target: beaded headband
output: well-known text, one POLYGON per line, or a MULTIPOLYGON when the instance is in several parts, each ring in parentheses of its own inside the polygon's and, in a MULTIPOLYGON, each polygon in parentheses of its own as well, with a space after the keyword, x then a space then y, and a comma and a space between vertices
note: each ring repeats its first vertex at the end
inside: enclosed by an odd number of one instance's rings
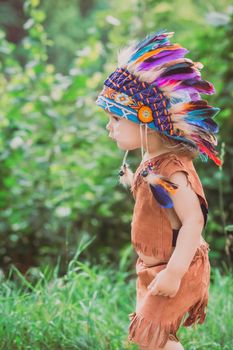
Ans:
POLYGON ((189 144, 198 150, 202 161, 207 161, 208 157, 221 167, 221 160, 217 156, 218 152, 214 149, 218 142, 215 134, 219 131, 218 125, 213 119, 220 109, 208 105, 207 101, 201 99, 199 94, 215 94, 215 88, 210 82, 201 79, 200 69, 204 66, 199 62, 195 62, 184 57, 189 51, 178 44, 171 44, 169 38, 175 33, 167 33, 161 31, 149 35, 142 41, 120 52, 118 59, 118 68, 105 80, 103 90, 96 101, 97 105, 110 112, 139 124, 144 124, 148 127, 164 134, 169 137, 189 144), (185 100, 183 96, 188 94, 189 98, 185 100))

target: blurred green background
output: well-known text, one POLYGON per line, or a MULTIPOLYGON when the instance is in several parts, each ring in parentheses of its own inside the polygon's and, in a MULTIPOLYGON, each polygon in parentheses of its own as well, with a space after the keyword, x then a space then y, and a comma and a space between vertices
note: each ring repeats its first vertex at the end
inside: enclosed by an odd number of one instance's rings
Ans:
MULTIPOLYGON (((233 214, 232 193, 233 171, 232 167, 233 145, 232 133, 233 129, 233 80, 233 8, 227 0, 188 1, 145 1, 68 0, 31 1, 15 0, 0 0, 0 163, 1 184, 0 201, 1 210, 0 235, 0 267, 6 272, 13 263, 23 273, 33 266, 55 265, 61 258, 61 272, 66 270, 68 262, 74 254, 81 239, 95 238, 92 244, 82 255, 91 262, 118 261, 120 254, 130 243, 130 224, 133 206, 133 199, 129 191, 122 188, 118 183, 118 171, 123 154, 108 137, 105 128, 107 119, 105 113, 95 105, 95 100, 102 87, 103 81, 116 67, 116 58, 118 49, 134 39, 143 37, 148 33, 162 29, 175 32, 174 41, 191 50, 187 57, 205 64, 201 75, 215 85, 217 93, 210 97, 203 96, 210 104, 222 108, 217 118, 220 128, 218 149, 224 162, 220 170, 211 160, 203 164, 198 158, 194 163, 202 181, 209 204, 209 220, 203 236, 211 246, 210 256, 212 265, 223 268, 231 266, 233 258, 233 214)), ((140 154, 135 151, 128 159, 134 171, 140 160, 140 154)))

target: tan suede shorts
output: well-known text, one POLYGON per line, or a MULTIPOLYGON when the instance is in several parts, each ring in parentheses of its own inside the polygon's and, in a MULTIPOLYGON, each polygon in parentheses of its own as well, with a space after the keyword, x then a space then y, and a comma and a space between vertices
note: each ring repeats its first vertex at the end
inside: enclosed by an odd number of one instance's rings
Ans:
POLYGON ((144 347, 164 347, 168 339, 173 340, 178 342, 177 332, 180 326, 186 327, 197 324, 202 324, 206 316, 206 308, 208 303, 210 279, 210 266, 208 253, 210 249, 208 242, 204 242, 199 246, 187 271, 184 275, 181 281, 180 287, 174 298, 156 295, 152 295, 148 292, 147 287, 155 277, 157 273, 166 268, 167 263, 164 263, 149 267, 144 264, 142 260, 138 257, 136 264, 136 271, 137 275, 136 286, 136 310, 129 315, 130 320, 128 340, 144 347))

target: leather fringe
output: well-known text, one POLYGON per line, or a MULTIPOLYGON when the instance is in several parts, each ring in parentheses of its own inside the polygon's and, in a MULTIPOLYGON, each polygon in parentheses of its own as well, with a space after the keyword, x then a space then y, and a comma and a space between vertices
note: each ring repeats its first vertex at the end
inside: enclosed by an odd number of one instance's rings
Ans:
POLYGON ((140 346, 147 347, 164 347, 168 339, 172 339, 178 342, 179 340, 176 334, 176 332, 182 320, 182 316, 175 322, 164 325, 160 324, 156 324, 152 321, 147 320, 143 317, 135 313, 131 321, 129 328, 129 334, 128 339, 130 343, 136 343, 140 346))
POLYGON ((141 243, 136 242, 132 240, 131 239, 132 244, 135 248, 136 251, 145 255, 152 256, 153 256, 160 259, 165 260, 169 259, 170 255, 169 256, 169 251, 163 249, 162 251, 156 247, 153 247, 145 245, 141 243))
POLYGON ((130 320, 128 341, 132 342, 144 347, 164 347, 169 339, 179 342, 179 338, 176 334, 181 324, 185 327, 188 327, 192 325, 201 324, 204 322, 206 315, 205 308, 208 303, 208 292, 203 298, 188 310, 182 315, 178 317, 175 321, 164 324, 158 324, 139 315, 134 312, 129 315, 130 320), (184 319, 188 311, 189 315, 185 321, 184 319))
POLYGON ((160 252, 159 253, 158 249, 151 247, 145 246, 147 245, 142 245, 141 243, 137 243, 132 241, 133 246, 135 247, 136 251, 145 255, 149 255, 149 256, 153 255, 154 256, 158 256, 160 252))
MULTIPOLYGON (((168 250, 166 251, 167 250, 160 251, 162 250, 155 247, 147 246, 141 243, 131 240, 132 245, 134 246, 136 251, 145 255, 152 256, 162 259, 169 259, 170 256, 168 250)), ((201 256, 205 259, 205 252, 210 250, 209 245, 206 241, 203 241, 203 242, 197 249, 195 253, 192 261, 191 264, 193 264, 196 260, 198 258, 201 256)))

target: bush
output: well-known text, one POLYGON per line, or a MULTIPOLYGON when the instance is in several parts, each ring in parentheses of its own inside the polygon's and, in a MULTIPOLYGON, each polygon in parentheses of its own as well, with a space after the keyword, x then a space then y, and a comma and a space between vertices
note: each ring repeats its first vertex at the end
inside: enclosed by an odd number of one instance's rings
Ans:
MULTIPOLYGON (((15 43, 8 41, 2 29, 0 33, 0 64, 1 68, 0 133, 1 186, 0 199, 1 212, 0 237, 2 244, 0 248, 0 261, 5 270, 13 262, 21 272, 26 272, 29 267, 56 264, 57 258, 61 256, 61 271, 65 271, 69 260, 82 237, 97 237, 87 256, 94 263, 110 258, 117 262, 121 248, 130 240, 130 225, 133 203, 132 197, 118 186, 117 172, 123 157, 115 145, 110 142, 105 131, 106 115, 95 106, 95 100, 105 78, 115 67, 117 48, 127 43, 130 38, 141 37, 146 33, 162 26, 165 18, 169 30, 177 30, 176 40, 189 47, 199 60, 207 64, 204 77, 211 76, 218 93, 210 99, 212 104, 223 108, 218 117, 220 124, 219 146, 224 160, 223 169, 217 170, 214 165, 197 162, 197 168, 203 183, 210 206, 210 214, 205 236, 211 247, 210 256, 213 264, 217 265, 224 260, 230 266, 232 259, 232 224, 230 215, 232 211, 231 192, 232 171, 230 161, 232 154, 231 120, 232 108, 232 84, 229 78, 232 74, 231 56, 232 48, 232 18, 228 15, 228 21, 215 27, 199 16, 199 7, 190 2, 185 13, 179 12, 180 25, 178 29, 172 10, 179 2, 169 5, 146 1, 131 8, 126 7, 123 2, 87 2, 85 9, 80 3, 79 13, 81 26, 72 19, 70 25, 75 27, 80 40, 78 44, 73 37, 74 55, 70 62, 65 54, 60 62, 56 61, 55 53, 58 48, 53 43, 43 26, 45 24, 53 37, 57 34, 52 28, 52 21, 46 21, 44 8, 48 10, 48 17, 55 6, 53 1, 40 4, 38 0, 23 1, 26 21, 22 33, 22 40, 15 43), (193 14, 188 23, 184 21, 188 11, 193 14), (62 65, 62 73, 57 69, 62 65), (191 26, 192 31, 184 30, 191 26)), ((141 156, 136 154, 129 160, 135 168, 141 156)), ((64 19, 63 12, 57 18, 56 29, 64 19)))

